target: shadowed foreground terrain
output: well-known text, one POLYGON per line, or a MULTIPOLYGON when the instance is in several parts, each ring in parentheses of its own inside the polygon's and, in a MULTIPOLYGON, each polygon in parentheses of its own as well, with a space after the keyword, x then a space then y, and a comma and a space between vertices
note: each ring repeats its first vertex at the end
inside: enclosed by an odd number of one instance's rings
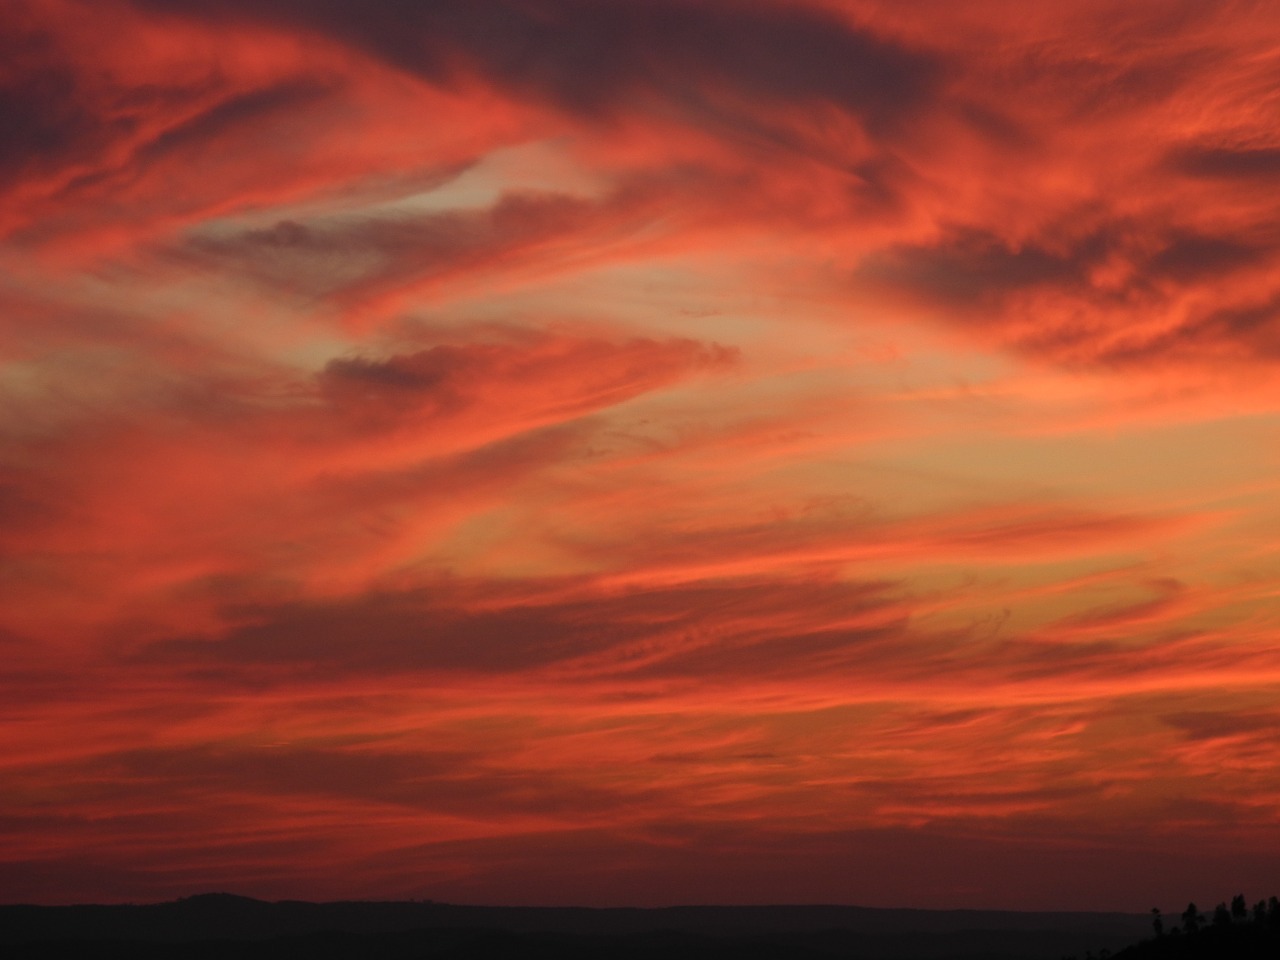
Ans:
POLYGON ((833 906, 681 907, 658 909, 502 908, 409 902, 270 903, 226 894, 210 894, 152 906, 0 906, 0 952, 11 958, 105 957, 156 958, 348 958, 596 958, 867 958, 873 960, 1054 960, 1064 956, 1117 950, 1150 932, 1150 917, 1130 914, 899 910, 833 906))

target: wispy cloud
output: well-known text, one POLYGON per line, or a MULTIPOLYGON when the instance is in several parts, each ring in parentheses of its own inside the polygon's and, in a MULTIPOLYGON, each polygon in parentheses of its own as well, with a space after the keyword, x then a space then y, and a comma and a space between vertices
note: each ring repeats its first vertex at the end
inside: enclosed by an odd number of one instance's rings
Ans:
POLYGON ((515 901, 830 900, 962 906, 1127 907, 1221 896, 1274 864, 1277 641, 1274 450, 1280 247, 1275 221, 1277 16, 1266 4, 1074 3, 1041 11, 1014 4, 546 0, 538 3, 19 0, 0 19, 0 764, 0 896, 57 900, 161 897, 219 887, 272 896, 408 896, 515 901))

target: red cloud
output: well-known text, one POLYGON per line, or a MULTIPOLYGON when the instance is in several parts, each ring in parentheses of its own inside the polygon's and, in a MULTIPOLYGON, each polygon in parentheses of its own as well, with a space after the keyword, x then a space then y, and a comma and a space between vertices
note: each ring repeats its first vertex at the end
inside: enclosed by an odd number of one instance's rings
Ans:
POLYGON ((271 896, 404 896, 652 902, 664 897, 1134 908, 1128 889, 1183 897, 1201 876, 1267 877, 1274 851, 1276 645, 1273 427, 1278 329, 1274 15, 1271 10, 1083 2, 1039 11, 1004 4, 552 0, 477 4, 20 0, 0 13, 0 518, 0 766, 6 787, 0 896, 60 899, 167 896, 224 887, 271 896), (1191 849, 1211 831, 1218 853, 1191 849))

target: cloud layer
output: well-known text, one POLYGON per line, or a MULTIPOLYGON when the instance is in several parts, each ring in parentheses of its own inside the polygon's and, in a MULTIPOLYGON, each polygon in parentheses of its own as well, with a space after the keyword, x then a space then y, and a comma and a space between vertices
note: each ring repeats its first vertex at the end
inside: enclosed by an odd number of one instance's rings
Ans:
POLYGON ((1280 320, 1278 17, 1267 3, 1075 3, 1039 13, 1015 3, 506 0, 491 3, 127 0, 18 0, 0 13, 0 828, 0 899, 146 900, 221 888, 270 897, 407 897, 520 903, 809 902, 1146 910, 1269 883, 1280 807, 1275 447, 1280 320))

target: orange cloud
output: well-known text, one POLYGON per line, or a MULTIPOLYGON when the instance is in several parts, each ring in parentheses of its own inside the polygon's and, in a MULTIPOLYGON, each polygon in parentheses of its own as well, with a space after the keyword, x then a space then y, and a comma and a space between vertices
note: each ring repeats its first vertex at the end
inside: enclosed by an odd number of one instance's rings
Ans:
POLYGON ((272 897, 421 897, 499 902, 852 901, 885 905, 1146 908, 1270 883, 1277 804, 1274 699, 1280 683, 1274 448, 1277 303, 1275 17, 1268 9, 1083 2, 1037 11, 1009 3, 731 2, 362 3, 21 0, 0 19, 0 646, 1 896, 56 900, 166 897, 221 887, 272 897))

